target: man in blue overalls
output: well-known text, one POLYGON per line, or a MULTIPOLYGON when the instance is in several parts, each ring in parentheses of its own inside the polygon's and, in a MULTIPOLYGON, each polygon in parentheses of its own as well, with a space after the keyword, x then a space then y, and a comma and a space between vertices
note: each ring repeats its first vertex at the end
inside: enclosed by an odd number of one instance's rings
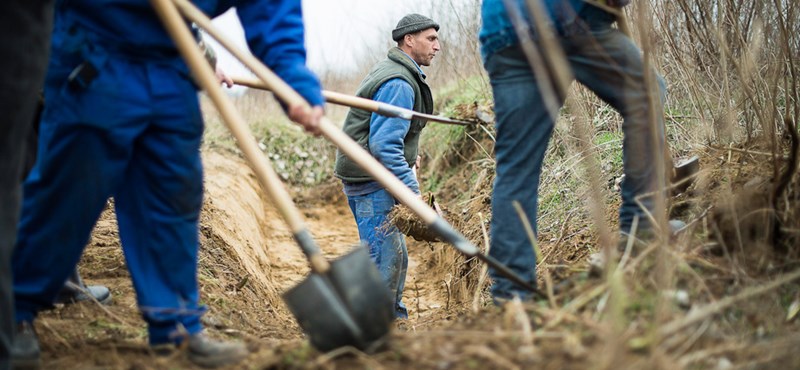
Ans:
MULTIPOLYGON (((159 349, 186 341, 190 360, 205 367, 236 363, 248 354, 243 344, 219 342, 204 336, 200 318, 206 308, 200 305, 197 278, 198 218, 202 203, 202 166, 199 152, 203 126, 196 88, 175 46, 147 1, 137 0, 70 0, 57 2, 50 63, 45 84, 46 107, 42 117, 38 160, 25 183, 19 235, 13 262, 16 320, 18 328, 13 354, 16 365, 38 365, 40 349, 31 324, 38 311, 49 306, 78 261, 92 229, 109 196, 113 196, 125 256, 144 320, 148 323, 150 344, 159 349)), ((300 0, 206 1, 197 2, 206 13, 215 16, 235 5, 251 51, 316 107, 311 112, 298 106, 287 107, 291 119, 316 133, 324 104, 318 79, 307 69, 300 0)))

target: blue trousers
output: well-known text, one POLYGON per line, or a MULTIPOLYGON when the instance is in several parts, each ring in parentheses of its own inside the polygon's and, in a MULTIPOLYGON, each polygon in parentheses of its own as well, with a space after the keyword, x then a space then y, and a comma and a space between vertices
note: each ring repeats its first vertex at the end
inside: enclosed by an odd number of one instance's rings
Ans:
MULTIPOLYGON (((538 191, 543 160, 555 123, 545 108, 541 91, 529 64, 520 47, 516 46, 504 49, 486 59, 485 67, 489 75, 494 95, 496 118, 496 174, 492 199, 491 244, 490 254, 535 285, 535 253, 521 221, 513 206, 513 201, 518 201, 536 230, 538 191)), ((575 78, 619 112, 623 118, 623 164, 626 177, 622 185, 622 203, 619 212, 621 230, 628 230, 635 216, 639 217, 641 227, 648 227, 645 211, 635 202, 638 195, 653 192, 656 188, 655 162, 663 157, 663 121, 654 126, 650 123, 651 104, 645 81, 645 72, 640 51, 630 38, 611 26, 611 18, 599 13, 600 19, 586 19, 592 28, 560 40, 575 78), (654 142, 653 130, 658 130, 659 142, 654 142)), ((492 293, 494 297, 503 299, 519 296, 523 299, 530 299, 530 293, 515 286, 512 282, 490 270, 494 282, 492 293)), ((653 199, 642 199, 643 206, 650 212, 653 208, 653 199)), ((663 81, 659 78, 662 90, 663 100, 663 81)))
POLYGON ((202 203, 202 168, 199 150, 203 126, 196 91, 192 83, 170 63, 150 63, 113 57, 96 48, 88 55, 84 45, 74 42, 75 29, 68 34, 57 29, 53 36, 53 54, 47 76, 45 92, 46 106, 41 123, 38 159, 25 184, 19 235, 13 262, 16 321, 32 321, 39 310, 49 306, 78 262, 95 223, 109 198, 113 196, 124 254, 143 316, 149 325, 149 339, 152 345, 177 341, 174 335, 181 325, 191 334, 201 331, 200 317, 204 309, 199 304, 197 279, 198 219, 202 203), (67 77, 83 60, 89 60, 99 73, 85 87, 67 83, 67 77))
POLYGON ((382 189, 368 194, 355 196, 348 196, 348 202, 357 224, 361 242, 368 246, 370 255, 390 290, 394 295, 394 309, 396 318, 408 318, 406 306, 401 302, 408 265, 408 254, 404 236, 397 227, 387 222, 387 217, 392 207, 397 203, 388 191, 382 189))

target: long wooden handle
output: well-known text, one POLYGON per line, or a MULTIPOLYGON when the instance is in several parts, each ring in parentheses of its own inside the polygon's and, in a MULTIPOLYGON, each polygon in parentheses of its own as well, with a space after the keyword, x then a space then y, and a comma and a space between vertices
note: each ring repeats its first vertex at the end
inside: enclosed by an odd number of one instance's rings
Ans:
MULTIPOLYGON (((159 15, 201 84, 207 89, 237 139, 259 178, 295 233, 295 238, 308 256, 313 269, 319 273, 329 270, 329 265, 313 242, 298 212, 268 161, 258 150, 253 137, 245 133, 243 121, 217 83, 213 72, 205 62, 188 29, 181 19, 176 8, 170 6, 169 0, 151 0, 159 15), (314 247, 317 251, 309 251, 307 247, 314 247)), ((476 257, 492 266, 497 271, 526 289, 537 293, 536 288, 524 281, 521 277, 493 258, 480 253, 476 246, 465 238, 365 150, 325 117, 320 122, 321 133, 386 188, 393 196, 411 209, 435 232, 463 254, 476 257)), ((171 0, 183 11, 185 16, 196 23, 236 56, 269 86, 274 93, 288 105, 299 104, 307 109, 311 109, 304 99, 256 59, 238 49, 212 26, 210 20, 199 10, 185 0, 171 0)))
POLYGON ((226 37, 214 27, 210 19, 200 10, 188 0, 171 0, 185 17, 195 23, 218 42, 234 56, 246 66, 260 79, 267 84, 274 93, 277 96, 290 108, 297 106, 303 107, 310 110, 311 108, 304 98, 264 65, 250 53, 238 48, 230 39, 226 37))
MULTIPOLYGON (((406 205, 427 223, 433 223, 439 217, 434 210, 429 207, 415 194, 365 150, 338 128, 328 119, 323 117, 320 124, 320 130, 323 135, 381 184, 397 199, 406 205)), ((289 106, 298 105, 310 109, 309 103, 251 54, 240 49, 213 26, 210 19, 192 4, 186 0, 172 0, 186 17, 196 24, 215 39, 248 68, 280 99, 289 106)), ((170 0, 152 0, 161 2, 170 0)))
MULTIPOLYGON (((409 120, 415 118, 423 119, 427 121, 455 125, 468 126, 475 125, 475 122, 468 122, 435 115, 420 113, 412 110, 373 100, 332 91, 327 90, 323 90, 322 94, 326 101, 330 103, 364 110, 389 117, 396 117, 409 120)), ((254 78, 240 77, 232 77, 234 84, 264 90, 270 90, 266 84, 259 80, 254 78)))
POLYGON ((322 256, 310 236, 301 214, 292 201, 280 178, 271 165, 270 161, 260 150, 253 135, 250 133, 244 120, 228 98, 224 94, 210 66, 206 61, 188 27, 174 5, 168 0, 151 0, 154 7, 190 68, 196 80, 208 94, 216 106, 263 187, 267 194, 287 223, 298 242, 309 257, 314 270, 323 273, 328 270, 328 264, 322 256))
MULTIPOLYGON (((347 106, 352 108, 356 108, 372 112, 377 112, 379 109, 379 103, 373 100, 365 99, 336 92, 324 90, 322 92, 323 97, 329 102, 335 104, 347 106)), ((266 84, 258 79, 242 77, 232 77, 234 84, 262 90, 269 90, 266 84)))

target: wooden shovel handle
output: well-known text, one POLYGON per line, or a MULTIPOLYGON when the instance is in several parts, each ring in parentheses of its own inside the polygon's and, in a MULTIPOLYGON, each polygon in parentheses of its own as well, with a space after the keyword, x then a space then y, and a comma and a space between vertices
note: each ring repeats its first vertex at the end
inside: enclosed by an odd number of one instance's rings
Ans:
MULTIPOLYGON (((396 117, 408 120, 416 118, 422 119, 427 121, 454 125, 469 126, 474 125, 475 122, 464 121, 428 114, 421 113, 408 109, 377 101, 360 97, 327 90, 323 90, 322 94, 327 102, 334 104, 360 109, 388 117, 396 117)), ((243 77, 232 77, 234 84, 258 89, 270 91, 269 87, 264 83, 258 79, 243 77)))
MULTIPOLYGON (((323 90, 322 93, 325 99, 330 103, 352 107, 372 112, 375 112, 379 110, 379 103, 375 101, 326 90, 323 90)), ((243 77, 232 77, 234 84, 262 90, 269 90, 266 84, 258 79, 243 77)))
MULTIPOLYGON (((219 33, 203 13, 186 0, 150 0, 199 82, 204 87, 217 105, 261 182, 291 228, 297 241, 307 254, 315 271, 324 273, 330 266, 313 243, 302 243, 311 238, 299 213, 267 159, 259 150, 252 135, 248 135, 243 120, 217 84, 214 73, 204 59, 176 8, 172 6, 171 1, 191 20, 203 28, 255 73, 289 107, 298 106, 311 109, 306 101, 266 67, 251 55, 241 51, 219 33), (306 248, 313 247, 317 250, 310 250, 306 248)), ((411 209, 445 240, 465 255, 478 257, 499 272, 526 289, 536 292, 536 288, 527 283, 506 266, 480 252, 477 247, 456 230, 366 151, 324 116, 320 123, 320 130, 322 134, 388 190, 393 196, 411 209)))
POLYGON ((151 0, 151 2, 190 68, 196 80, 213 101, 238 144, 270 199, 276 206, 288 225, 300 245, 309 257, 315 271, 323 273, 330 267, 324 258, 320 258, 321 254, 311 238, 301 214, 292 201, 280 178, 274 170, 268 158, 261 151, 242 117, 225 94, 217 81, 215 74, 200 51, 195 40, 177 9, 169 0, 151 0))
MULTIPOLYGON (((347 135, 339 129, 327 118, 323 117, 320 124, 320 132, 325 137, 387 189, 395 198, 406 205, 427 223, 433 223, 439 217, 434 210, 429 207, 412 191, 347 135)), ((240 49, 213 26, 210 19, 192 4, 186 0, 171 0, 186 17, 195 23, 216 40, 248 68, 281 100, 290 107, 297 105, 310 109, 310 105, 295 91, 251 54, 240 49)), ((161 2, 170 0, 151 0, 161 2)))

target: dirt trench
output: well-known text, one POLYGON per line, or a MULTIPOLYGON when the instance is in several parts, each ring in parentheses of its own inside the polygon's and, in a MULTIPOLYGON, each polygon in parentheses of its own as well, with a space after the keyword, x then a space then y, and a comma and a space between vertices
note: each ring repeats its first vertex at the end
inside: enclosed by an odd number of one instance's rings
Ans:
MULTIPOLYGON (((198 274, 201 290, 201 300, 210 308, 202 320, 212 336, 246 341, 253 353, 246 367, 281 367, 287 356, 295 358, 294 352, 313 354, 279 294, 302 280, 309 272, 305 259, 280 216, 262 192, 252 172, 242 159, 229 154, 206 152, 204 158, 206 193, 201 217, 200 238, 201 244, 198 274)), ((146 326, 139 314, 133 289, 123 257, 112 200, 108 204, 94 230, 79 267, 87 284, 100 284, 110 287, 114 302, 107 307, 91 302, 56 307, 41 314, 35 325, 42 341, 44 368, 75 369, 104 368, 192 368, 191 364, 179 355, 166 358, 156 357, 148 350, 146 326)), ((358 244, 358 236, 355 223, 338 184, 333 183, 304 191, 295 197, 311 231, 326 257, 331 258, 345 254, 358 244)), ((409 268, 404 301, 409 308, 411 318, 397 325, 406 330, 427 327, 449 315, 445 310, 449 304, 446 287, 437 278, 426 278, 430 264, 425 262, 435 250, 432 246, 409 239, 409 268)))

